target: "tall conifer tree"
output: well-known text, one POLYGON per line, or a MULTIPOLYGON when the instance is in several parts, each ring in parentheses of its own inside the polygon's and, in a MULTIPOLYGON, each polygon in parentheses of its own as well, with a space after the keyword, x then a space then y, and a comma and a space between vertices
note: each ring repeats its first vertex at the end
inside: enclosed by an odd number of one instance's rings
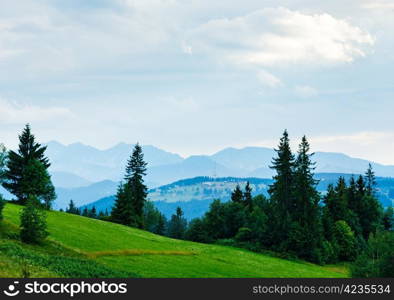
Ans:
POLYGON ((245 191, 243 197, 244 195, 244 203, 248 210, 251 211, 252 211, 253 207, 253 200, 252 193, 252 189, 248 180, 247 183, 245 187, 245 191))
POLYGON ((144 177, 146 174, 147 163, 145 162, 141 146, 137 143, 134 148, 132 154, 127 163, 124 181, 119 187, 114 207, 112 211, 111 219, 115 222, 126 225, 142 228, 144 227, 143 222, 143 210, 147 195, 147 187, 144 183, 144 177))
POLYGON ((372 166, 369 162, 369 166, 366 173, 365 174, 366 187, 366 191, 368 195, 373 196, 375 192, 376 181, 375 174, 372 168, 372 166))
POLYGON ((292 219, 291 215, 295 207, 294 194, 294 164, 295 166, 294 156, 291 151, 290 142, 287 131, 285 130, 279 144, 278 149, 275 149, 277 157, 273 159, 271 168, 275 170, 277 174, 273 177, 274 183, 269 188, 270 199, 272 204, 272 213, 269 219, 269 223, 272 243, 274 247, 280 250, 288 250, 283 248, 287 241, 292 219))
MULTIPOLYGON (((29 195, 29 192, 25 190, 26 184, 25 186, 26 181, 32 180, 32 178, 25 178, 28 176, 25 171, 34 161, 38 161, 46 171, 50 165, 49 161, 45 154, 46 146, 43 146, 35 141, 35 137, 31 132, 30 126, 28 123, 19 137, 19 147, 17 152, 11 150, 8 154, 7 165, 7 169, 5 173, 5 179, 3 183, 4 188, 17 197, 20 204, 25 204, 29 196, 41 197, 46 195, 40 192, 39 194, 33 195, 29 195)), ((35 178, 33 179, 39 181, 41 178, 35 178)), ((45 175, 42 179, 46 180, 45 175)))
POLYGON ((243 201, 243 193, 239 185, 240 184, 237 184, 235 189, 234 190, 231 195, 231 199, 233 202, 240 203, 243 201))
POLYGON ((304 136, 299 147, 297 158, 295 162, 294 182, 295 188, 295 208, 292 214, 293 216, 293 223, 297 223, 297 225, 292 227, 296 229, 295 235, 290 236, 290 248, 294 247, 294 251, 301 257, 311 260, 319 260, 315 256, 321 246, 322 238, 322 231, 320 219, 319 204, 320 196, 316 188, 318 181, 314 179, 314 164, 310 158, 314 155, 309 153, 310 147, 306 137, 304 136))

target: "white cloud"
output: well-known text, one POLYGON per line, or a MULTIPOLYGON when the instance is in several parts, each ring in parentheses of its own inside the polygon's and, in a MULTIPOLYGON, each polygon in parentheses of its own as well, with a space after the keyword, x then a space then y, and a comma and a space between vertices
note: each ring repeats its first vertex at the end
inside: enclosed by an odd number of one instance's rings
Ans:
POLYGON ((369 2, 365 4, 362 5, 363 8, 370 9, 394 9, 394 3, 390 2, 379 2, 375 1, 373 2, 369 2))
POLYGON ((39 122, 51 120, 58 120, 61 118, 68 118, 72 116, 71 110, 61 107, 42 107, 29 104, 20 104, 16 102, 11 102, 0 98, 0 119, 3 124, 21 124, 33 122, 39 122))
POLYGON ((318 96, 319 93, 318 90, 312 87, 308 86, 296 86, 294 90, 297 96, 304 98, 310 98, 318 96))
POLYGON ((236 64, 264 66, 298 64, 326 64, 351 62, 357 58, 366 56, 368 50, 374 43, 374 38, 368 33, 344 20, 338 19, 326 13, 316 14, 307 14, 283 8, 266 8, 241 17, 216 19, 203 24, 191 34, 190 40, 195 52, 215 53, 218 57, 223 57, 236 64))
POLYGON ((264 85, 269 87, 274 88, 281 86, 282 86, 282 84, 281 80, 272 74, 264 70, 260 70, 259 72, 258 70, 257 76, 258 80, 264 85))

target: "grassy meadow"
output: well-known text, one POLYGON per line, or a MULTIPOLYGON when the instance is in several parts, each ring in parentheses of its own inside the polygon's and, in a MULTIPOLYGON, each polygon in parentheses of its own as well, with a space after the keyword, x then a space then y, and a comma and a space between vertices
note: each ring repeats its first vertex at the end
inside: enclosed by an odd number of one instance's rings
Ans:
POLYGON ((189 278, 226 277, 230 278, 261 277, 348 277, 347 269, 342 266, 320 266, 300 261, 291 261, 227 246, 210 245, 172 239, 129 227, 61 212, 48 212, 48 230, 50 234, 48 239, 43 245, 35 246, 23 244, 18 240, 18 229, 21 207, 13 204, 7 204, 4 210, 4 219, 0 227, 0 277, 134 277, 157 278, 189 278))

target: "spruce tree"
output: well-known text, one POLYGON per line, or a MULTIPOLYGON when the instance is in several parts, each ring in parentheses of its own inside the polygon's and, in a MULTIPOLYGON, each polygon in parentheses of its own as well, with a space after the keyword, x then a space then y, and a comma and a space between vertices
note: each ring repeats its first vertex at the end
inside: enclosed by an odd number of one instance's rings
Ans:
POLYGON ((97 218, 97 212, 95 207, 94 205, 88 213, 88 217, 91 218, 95 218, 93 219, 97 218))
POLYGON ((52 206, 52 202, 56 199, 55 189, 51 181, 51 178, 46 168, 40 161, 36 159, 31 159, 28 163, 22 173, 23 175, 19 185, 21 189, 27 197, 36 196, 44 208, 49 210, 52 206))
POLYGON ((185 218, 183 216, 183 212, 181 208, 177 206, 176 212, 171 218, 168 225, 168 236, 177 239, 184 239, 186 230, 187 228, 187 222, 185 218))
MULTIPOLYGON (((25 189, 26 185, 24 183, 30 180, 40 180, 40 178, 27 178, 25 171, 28 166, 35 160, 42 164, 43 168, 47 169, 50 165, 49 160, 44 155, 46 148, 35 141, 35 138, 31 131, 29 124, 27 124, 19 138, 19 147, 17 152, 11 150, 8 154, 7 165, 7 169, 5 173, 5 179, 3 183, 3 187, 16 196, 20 204, 25 204, 25 203, 30 195, 25 189)), ((40 198, 46 195, 45 194, 40 193, 35 195, 40 198)))
POLYGON ((88 209, 89 208, 85 207, 82 212, 81 215, 85 217, 88 217, 89 213, 88 209))
POLYGON ((347 197, 347 186, 344 177, 340 176, 338 180, 337 184, 335 188, 335 196, 332 200, 329 207, 331 211, 331 215, 334 217, 334 221, 345 220, 343 221, 348 221, 349 217, 349 213, 347 197))
POLYGON ((384 230, 390 231, 394 230, 394 211, 393 207, 389 207, 384 211, 383 220, 382 218, 383 226, 384 230))
POLYGON ((20 228, 21 228, 20 233, 21 240, 26 243, 36 244, 40 243, 48 236, 45 211, 40 208, 40 204, 38 199, 31 195, 27 201, 26 205, 22 211, 20 219, 21 219, 20 228))
POLYGON ((231 199, 233 202, 240 203, 243 201, 243 192, 242 192, 240 187, 238 183, 235 188, 231 195, 231 199))
POLYGON ((312 162, 313 153, 309 154, 310 147, 305 135, 299 146, 298 154, 295 162, 294 181, 294 188, 295 206, 292 213, 293 219, 293 223, 292 227, 295 231, 290 233, 290 239, 289 248, 296 252, 297 256, 310 260, 320 260, 316 256, 320 248, 323 238, 320 217, 320 211, 319 206, 320 196, 316 188, 318 181, 314 179, 314 174, 313 172, 315 163, 312 162))
POLYGON ((252 189, 248 180, 247 183, 245 187, 245 191, 243 196, 244 198, 244 203, 250 213, 253 209, 253 204, 252 189))
POLYGON ((269 224, 271 235, 271 240, 274 247, 275 248, 281 251, 287 251, 286 246, 292 220, 291 215, 295 208, 294 191, 294 164, 295 166, 294 156, 291 151, 290 142, 287 131, 285 130, 279 144, 278 149, 275 149, 277 157, 273 159, 271 168, 275 170, 277 174, 273 177, 274 183, 269 188, 270 200, 272 203, 272 214, 269 218, 269 224))
POLYGON ((325 195, 323 198, 323 203, 324 203, 322 219, 324 236, 327 241, 331 241, 333 236, 333 229, 335 221, 335 218, 333 214, 334 212, 334 204, 336 196, 336 194, 334 188, 332 184, 329 184, 325 195))
POLYGON ((78 207, 76 207, 73 200, 71 199, 69 203, 69 205, 67 209, 66 210, 67 213, 73 214, 80 215, 80 211, 78 207))
POLYGON ((372 166, 369 162, 369 165, 366 174, 365 172, 366 189, 366 193, 371 196, 374 196, 375 191, 376 181, 375 174, 372 168, 372 166))
POLYGON ((140 228, 144 228, 143 221, 143 211, 144 205, 146 201, 147 195, 147 187, 144 183, 144 178, 143 178, 146 174, 147 164, 144 160, 144 156, 142 151, 142 147, 137 143, 134 148, 131 156, 127 164, 126 168, 126 172, 125 179, 127 186, 130 190, 130 198, 127 200, 131 201, 132 207, 134 214, 133 219, 136 227, 140 228))
POLYGON ((161 235, 165 235, 166 231, 166 224, 167 222, 165 217, 161 212, 159 215, 158 221, 156 227, 154 231, 154 233, 161 235))
POLYGON ((136 226, 135 217, 135 212, 132 203, 132 196, 130 187, 128 183, 121 183, 118 187, 117 193, 115 199, 114 207, 112 209, 110 219, 113 222, 128 226, 136 226))

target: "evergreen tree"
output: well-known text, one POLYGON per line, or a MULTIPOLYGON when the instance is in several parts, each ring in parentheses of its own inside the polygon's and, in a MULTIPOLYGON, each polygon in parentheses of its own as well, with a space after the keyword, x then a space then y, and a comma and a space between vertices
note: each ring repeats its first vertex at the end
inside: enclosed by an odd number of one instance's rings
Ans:
POLYGON ((394 229, 394 212, 393 207, 387 207, 384 213, 382 223, 383 221, 383 226, 384 230, 391 231, 394 229))
POLYGON ((290 143, 287 131, 285 130, 279 144, 278 149, 275 149, 277 157, 273 159, 271 168, 275 170, 277 174, 273 177, 274 183, 269 188, 270 199, 273 205, 272 214, 269 218, 269 222, 272 244, 277 250, 286 251, 285 245, 287 240, 290 229, 290 225, 292 222, 291 215, 295 208, 294 191, 294 156, 291 151, 290 147, 290 143))
POLYGON ((88 208, 87 209, 86 205, 82 211, 81 215, 85 217, 88 217, 89 213, 88 208))
POLYGON ((36 196, 45 209, 51 209, 52 203, 56 198, 55 189, 51 181, 51 178, 46 168, 40 161, 36 159, 31 159, 27 164, 25 168, 22 173, 23 175, 20 181, 19 186, 24 193, 25 197, 36 196))
POLYGON ((118 187, 117 193, 114 206, 112 209, 110 218, 112 222, 113 222, 128 226, 136 226, 135 218, 135 214, 134 209, 132 205, 132 198, 131 191, 130 187, 128 183, 121 183, 118 187))
POLYGON ((335 196, 329 204, 329 208, 331 211, 331 215, 334 219, 334 221, 337 221, 342 220, 347 221, 349 218, 349 213, 347 197, 347 186, 344 177, 340 176, 338 180, 337 184, 335 188, 335 196))
POLYGON ((34 196, 30 196, 21 214, 21 220, 20 229, 21 227, 20 235, 22 242, 36 244, 40 243, 48 236, 45 212, 40 208, 40 204, 38 199, 34 196))
POLYGON ((355 212, 357 212, 359 209, 360 204, 360 200, 358 196, 357 189, 357 185, 353 175, 350 179, 349 184, 347 191, 347 200, 349 209, 355 212))
MULTIPOLYGON (((19 147, 17 152, 9 151, 7 162, 7 169, 5 175, 5 180, 3 183, 4 188, 16 196, 20 204, 25 204, 30 194, 23 189, 26 187, 25 182, 31 180, 39 180, 39 178, 26 178, 25 170, 29 165, 32 166, 31 162, 35 160, 40 162, 46 170, 50 165, 49 160, 44 155, 46 148, 35 141, 35 136, 31 133, 30 126, 27 124, 19 138, 19 147)), ((45 195, 44 194, 38 194, 34 195, 40 198, 45 195)))
POLYGON ((329 184, 328 186, 326 195, 323 197, 323 201, 324 205, 323 210, 322 220, 324 236, 327 241, 331 241, 333 236, 333 231, 335 219, 333 215, 334 211, 334 204, 336 196, 336 194, 334 188, 332 184, 329 184))
POLYGON ((147 195, 147 189, 143 178, 146 174, 146 168, 147 164, 144 160, 141 146, 137 143, 129 160, 126 167, 125 182, 119 186, 118 193, 115 201, 115 205, 112 211, 111 219, 115 222, 130 226, 134 226, 139 228, 143 228, 143 210, 147 195))
POLYGON ((347 188, 347 200, 348 210, 347 217, 348 219, 346 220, 348 224, 352 229, 357 236, 359 236, 361 232, 360 218, 359 217, 362 201, 363 200, 359 197, 359 193, 357 191, 357 184, 353 176, 352 176, 349 181, 349 185, 347 188))
POLYGON ((293 218, 292 229, 289 234, 289 244, 288 248, 293 250, 298 256, 310 260, 320 260, 315 256, 321 247, 322 239, 323 241, 319 206, 320 196, 316 188, 318 181, 314 179, 314 174, 313 172, 315 163, 312 162, 311 158, 313 154, 309 154, 310 147, 305 135, 299 146, 297 158, 295 162, 294 181, 295 190, 294 194, 295 198, 295 206, 292 214, 293 218))
POLYGON ((185 234, 185 238, 188 240, 196 242, 203 242, 201 243, 207 242, 211 239, 207 236, 206 225, 203 218, 196 218, 192 220, 191 220, 187 230, 185 234))
POLYGON ((360 213, 360 223, 362 231, 362 234, 365 240, 368 240, 370 233, 376 233, 381 227, 383 213, 381 205, 378 200, 373 196, 369 195, 365 195, 362 199, 362 207, 360 213))
POLYGON ((252 193, 252 189, 248 180, 247 183, 245 187, 245 191, 243 196, 244 198, 244 203, 246 207, 247 207, 249 211, 252 211, 253 207, 253 200, 252 193))
POLYGON ((231 195, 231 200, 234 202, 241 203, 243 200, 243 194, 239 185, 240 184, 237 184, 235 189, 234 190, 231 195))
POLYGON ((67 213, 73 214, 80 215, 80 211, 79 210, 75 205, 72 199, 71 199, 69 203, 69 205, 67 209, 66 210, 67 213))
POLYGON ((181 208, 177 206, 176 213, 177 214, 172 215, 170 222, 169 220, 168 229, 168 236, 176 239, 182 239, 185 237, 185 233, 187 228, 187 222, 185 218, 183 216, 183 212, 181 208))
POLYGON ((356 183, 357 189, 357 197, 360 199, 364 197, 366 193, 366 188, 365 183, 363 177, 363 176, 360 175, 356 183))
POLYGON ((224 237, 226 230, 225 232, 226 227, 224 215, 225 215, 225 210, 224 206, 219 199, 215 199, 210 205, 209 209, 205 215, 205 221, 207 228, 207 235, 211 241, 215 241, 224 237))
POLYGON ((147 201, 145 204, 144 209, 144 220, 145 230, 155 233, 156 233, 161 214, 151 201, 147 201))
POLYGON ((155 233, 159 235, 165 235, 166 231, 166 227, 167 221, 165 216, 161 213, 160 212, 157 224, 155 229, 154 232, 155 233))
POLYGON ((265 212, 261 208, 257 206, 253 206, 252 212, 249 215, 245 224, 247 229, 248 227, 251 231, 251 238, 250 242, 251 242, 260 247, 266 244, 267 234, 267 216, 265 212))
POLYGON ((130 186, 131 191, 132 195, 132 202, 135 214, 136 214, 136 226, 143 229, 143 208, 146 201, 147 193, 147 187, 144 183, 144 179, 143 178, 146 174, 146 170, 147 164, 144 160, 144 156, 142 151, 142 147, 137 143, 134 149, 131 157, 126 168, 126 174, 125 178, 130 186))
POLYGON ((368 240, 370 234, 375 233, 380 229, 382 221, 383 214, 383 210, 379 201, 375 196, 375 188, 376 182, 374 173, 371 166, 370 164, 364 180, 361 174, 357 182, 358 190, 358 196, 360 203, 359 207, 357 209, 357 213, 359 217, 359 221, 362 235, 365 240, 368 240))
POLYGON ((374 196, 375 192, 376 181, 375 174, 372 168, 372 166, 369 162, 369 166, 366 173, 365 172, 366 189, 366 193, 371 196, 374 196))
POLYGON ((97 218, 97 212, 95 207, 94 205, 88 213, 88 217, 91 218, 95 218, 93 219, 97 218))

